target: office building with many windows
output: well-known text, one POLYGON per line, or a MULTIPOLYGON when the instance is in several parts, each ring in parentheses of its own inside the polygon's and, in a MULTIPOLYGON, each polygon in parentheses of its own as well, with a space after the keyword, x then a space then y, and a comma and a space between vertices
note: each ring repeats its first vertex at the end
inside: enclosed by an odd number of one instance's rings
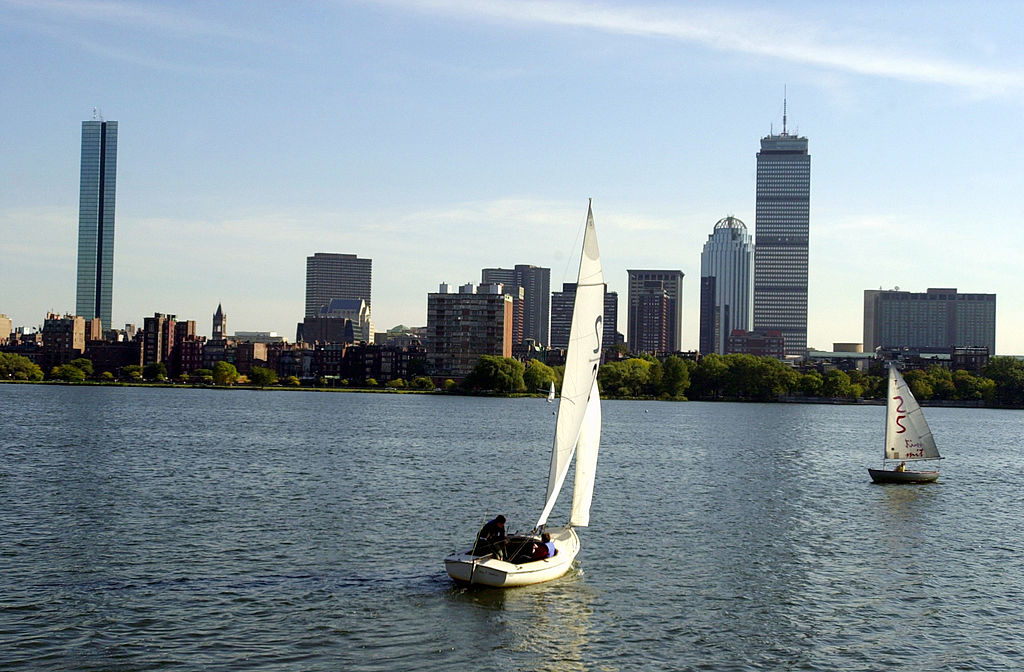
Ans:
POLYGON ((628 270, 628 308, 627 345, 632 353, 657 352, 681 352, 682 332, 682 288, 684 273, 679 270, 628 270))
POLYGON ((753 322, 755 330, 779 330, 784 335, 786 354, 803 354, 807 347, 807 334, 810 166, 807 137, 788 134, 784 112, 782 133, 769 135, 761 139, 761 150, 757 155, 756 182, 753 322))
POLYGON ((482 284, 500 283, 504 285, 504 291, 514 298, 522 298, 521 323, 514 328, 514 343, 531 340, 540 345, 549 345, 550 305, 550 269, 526 264, 517 264, 513 269, 495 268, 482 268, 481 279, 482 284))
POLYGON ((705 354, 711 353, 726 354, 729 336, 735 328, 746 331, 752 329, 753 311, 753 279, 754 249, 753 242, 744 223, 735 217, 729 216, 718 221, 704 246, 701 256, 701 278, 699 351, 705 354))
MULTIPOLYGON (((550 347, 556 349, 566 349, 568 345, 576 292, 576 283, 563 283, 562 291, 551 294, 551 342, 550 347)), ((605 283, 603 316, 602 323, 602 346, 607 348, 617 344, 621 341, 621 336, 617 331, 618 296, 616 292, 609 292, 605 283)))
POLYGON ((930 288, 924 293, 894 290, 864 290, 864 324, 863 345, 865 352, 873 352, 878 348, 903 348, 928 351, 949 351, 953 348, 987 348, 990 356, 995 354, 996 294, 960 293, 954 288, 930 288))
POLYGON ((88 321, 99 317, 104 330, 111 329, 113 263, 114 255, 114 230, 118 121, 95 120, 82 122, 77 275, 76 314, 88 321))
POLYGON ((512 357, 512 327, 513 301, 500 284, 481 284, 478 289, 471 284, 462 285, 457 293, 452 293, 450 285, 442 284, 438 292, 428 294, 427 305, 426 354, 428 373, 437 377, 463 378, 470 373, 482 355, 512 357))
POLYGON ((323 307, 329 305, 332 299, 362 299, 368 308, 371 307, 372 260, 359 258, 352 254, 317 253, 307 258, 306 279, 305 317, 317 316, 323 307))

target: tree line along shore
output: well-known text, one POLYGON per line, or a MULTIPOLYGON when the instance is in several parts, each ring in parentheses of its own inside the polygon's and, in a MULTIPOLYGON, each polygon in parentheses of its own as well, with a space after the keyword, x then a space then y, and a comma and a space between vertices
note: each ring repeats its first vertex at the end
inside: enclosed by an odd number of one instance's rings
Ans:
MULTIPOLYGON (((711 354, 696 360, 673 356, 662 359, 647 355, 603 363, 597 380, 603 397, 613 399, 772 401, 860 401, 885 400, 887 379, 883 361, 874 363, 869 371, 800 370, 771 357, 736 354, 723 355, 711 354)), ((538 360, 521 361, 497 356, 483 355, 469 375, 460 382, 421 376, 408 380, 352 380, 322 378, 304 382, 293 376, 280 379, 273 370, 255 366, 248 375, 240 375, 235 366, 225 362, 168 380, 166 367, 161 363, 125 367, 119 378, 108 372, 95 372, 89 359, 79 358, 45 373, 28 358, 11 353, 0 353, 0 381, 112 384, 173 384, 195 386, 354 390, 435 392, 454 394, 545 395, 552 384, 559 390, 563 371, 561 366, 551 367, 538 360)), ((977 374, 964 370, 950 370, 937 364, 902 372, 919 402, 999 408, 1024 408, 1024 362, 1014 357, 996 356, 977 374)))

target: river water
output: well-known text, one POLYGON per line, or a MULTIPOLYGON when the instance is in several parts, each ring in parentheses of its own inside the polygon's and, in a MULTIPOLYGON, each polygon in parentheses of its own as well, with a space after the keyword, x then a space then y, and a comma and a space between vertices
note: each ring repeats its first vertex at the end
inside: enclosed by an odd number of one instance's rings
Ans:
MULTIPOLYGON (((1024 657, 1024 514, 1020 494, 1024 476, 1021 412, 942 408, 924 409, 945 458, 939 483, 921 486, 873 486, 865 469, 881 462, 883 409, 876 406, 626 402, 604 402, 604 429, 591 527, 581 530, 582 551, 571 575, 547 584, 503 591, 458 588, 444 575, 443 556, 468 544, 481 522, 502 512, 513 529, 531 529, 542 505, 554 417, 545 400, 375 394, 0 385, 0 669, 65 670, 880 670, 1018 670, 1024 657)), ((569 496, 562 496, 551 521, 567 518, 569 496)))

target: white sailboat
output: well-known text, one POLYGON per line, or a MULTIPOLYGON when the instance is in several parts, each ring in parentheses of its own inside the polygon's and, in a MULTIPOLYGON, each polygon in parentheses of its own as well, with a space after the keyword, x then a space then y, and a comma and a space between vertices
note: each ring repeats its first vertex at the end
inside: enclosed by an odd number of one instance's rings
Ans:
POLYGON ((941 459, 934 439, 920 407, 907 384, 893 363, 889 365, 889 372, 885 440, 882 469, 867 469, 875 483, 925 483, 935 481, 939 475, 938 470, 920 471, 906 469, 906 462, 941 459), (888 466, 897 460, 900 464, 892 468, 888 466))
POLYGON ((551 381, 547 399, 548 403, 553 403, 555 399, 555 390, 554 383, 551 381))
POLYGON ((565 370, 558 407, 545 504, 532 534, 509 538, 504 559, 493 554, 474 555, 472 550, 453 554, 445 558, 446 571, 457 583, 504 587, 528 585, 558 578, 566 573, 580 550, 580 540, 574 528, 588 526, 593 492, 601 429, 601 412, 597 376, 602 353, 604 282, 591 205, 588 208, 565 370), (567 525, 547 527, 547 523, 574 456, 576 466, 570 519, 567 525), (516 545, 532 544, 543 532, 549 534, 555 549, 554 555, 540 560, 516 561, 516 545))

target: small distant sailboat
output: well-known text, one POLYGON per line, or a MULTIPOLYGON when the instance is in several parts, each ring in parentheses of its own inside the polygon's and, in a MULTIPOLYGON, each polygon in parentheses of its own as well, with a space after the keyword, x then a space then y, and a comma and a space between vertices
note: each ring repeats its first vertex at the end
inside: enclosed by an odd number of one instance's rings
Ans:
POLYGON ((883 455, 883 465, 881 469, 867 469, 875 483, 926 483, 936 481, 940 473, 936 470, 924 471, 912 471, 905 468, 906 461, 937 460, 942 459, 923 413, 913 394, 894 363, 890 363, 889 370, 885 440, 883 455), (894 461, 901 462, 894 469, 888 466, 894 461))
POLYGON ((550 388, 548 393, 547 402, 549 403, 553 403, 555 399, 555 391, 554 382, 550 382, 550 388))
MULTIPOLYGON (((580 540, 574 528, 588 526, 594 486, 601 430, 601 409, 597 378, 602 352, 601 348, 604 295, 604 281, 591 206, 588 208, 566 363, 557 414, 545 504, 533 534, 509 537, 507 547, 508 557, 501 559, 490 553, 475 556, 472 550, 455 553, 445 558, 446 571, 457 583, 498 587, 522 586, 557 579, 568 571, 580 549, 580 540), (547 527, 547 521, 566 477, 574 455, 576 464, 571 515, 567 525, 547 527), (548 533, 556 551, 553 555, 539 560, 518 560, 511 549, 539 541, 541 532, 548 533)), ((554 395, 553 383, 549 395, 554 395)))

